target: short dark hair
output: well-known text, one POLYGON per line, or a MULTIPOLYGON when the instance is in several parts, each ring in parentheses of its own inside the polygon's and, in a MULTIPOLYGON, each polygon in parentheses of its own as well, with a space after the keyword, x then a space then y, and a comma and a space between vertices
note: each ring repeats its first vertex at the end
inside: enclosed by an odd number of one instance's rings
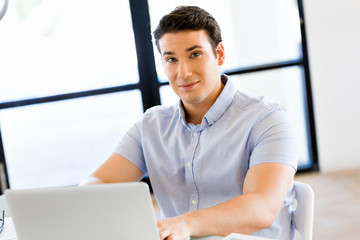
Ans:
POLYGON ((159 51, 159 41, 162 36, 167 33, 176 33, 180 31, 193 30, 205 30, 207 33, 212 47, 216 57, 217 53, 216 48, 218 43, 222 41, 221 30, 217 22, 213 16, 203 9, 196 6, 178 6, 171 12, 163 17, 160 21, 158 25, 153 33, 155 39, 155 43, 159 51))

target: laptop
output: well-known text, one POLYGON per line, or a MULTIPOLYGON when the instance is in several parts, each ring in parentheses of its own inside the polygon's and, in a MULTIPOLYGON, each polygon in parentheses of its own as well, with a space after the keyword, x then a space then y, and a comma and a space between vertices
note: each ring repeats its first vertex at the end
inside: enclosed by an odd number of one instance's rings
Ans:
POLYGON ((141 239, 152 240, 159 240, 155 215, 148 185, 142 182, 126 183, 107 184, 78 187, 45 188, 39 189, 22 189, 6 190, 5 197, 11 212, 13 223, 17 234, 18 240, 97 240, 101 239, 112 240, 137 240, 141 239))

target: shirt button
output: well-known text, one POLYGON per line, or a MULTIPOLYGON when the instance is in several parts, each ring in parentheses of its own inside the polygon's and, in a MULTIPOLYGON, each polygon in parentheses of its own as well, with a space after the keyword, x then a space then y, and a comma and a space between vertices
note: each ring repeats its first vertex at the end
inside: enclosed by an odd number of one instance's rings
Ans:
POLYGON ((193 134, 194 137, 197 137, 198 135, 197 131, 196 133, 195 131, 193 134))
POLYGON ((192 203, 191 201, 192 205, 196 205, 197 201, 196 200, 192 200, 192 203))
POLYGON ((189 168, 190 168, 192 164, 189 162, 185 165, 189 168))

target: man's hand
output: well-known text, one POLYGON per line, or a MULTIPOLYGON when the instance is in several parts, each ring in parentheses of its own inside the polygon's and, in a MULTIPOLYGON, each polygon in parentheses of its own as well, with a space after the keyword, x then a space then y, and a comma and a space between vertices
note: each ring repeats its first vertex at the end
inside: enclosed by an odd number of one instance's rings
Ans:
POLYGON ((189 227, 186 219, 186 215, 182 215, 180 216, 166 219, 157 221, 157 225, 159 230, 160 239, 163 240, 186 240, 189 238, 190 234, 189 227))

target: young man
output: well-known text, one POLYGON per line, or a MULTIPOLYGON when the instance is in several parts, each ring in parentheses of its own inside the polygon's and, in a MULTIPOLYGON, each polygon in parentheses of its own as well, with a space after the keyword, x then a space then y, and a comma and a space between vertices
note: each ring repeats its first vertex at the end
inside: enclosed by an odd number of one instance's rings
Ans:
POLYGON ((161 239, 186 239, 190 236, 220 235, 225 236, 233 232, 251 234, 279 239, 292 239, 294 231, 292 223, 290 206, 294 200, 293 179, 297 165, 297 150, 294 137, 286 115, 281 107, 262 98, 254 98, 237 91, 227 76, 220 74, 220 66, 224 63, 225 55, 220 29, 215 19, 207 12, 197 7, 178 7, 171 13, 163 17, 154 33, 156 44, 161 55, 165 73, 173 90, 180 98, 179 104, 169 107, 159 106, 148 110, 143 116, 123 137, 113 155, 85 180, 83 184, 138 181, 148 174, 161 210, 162 220, 157 222, 161 239))

